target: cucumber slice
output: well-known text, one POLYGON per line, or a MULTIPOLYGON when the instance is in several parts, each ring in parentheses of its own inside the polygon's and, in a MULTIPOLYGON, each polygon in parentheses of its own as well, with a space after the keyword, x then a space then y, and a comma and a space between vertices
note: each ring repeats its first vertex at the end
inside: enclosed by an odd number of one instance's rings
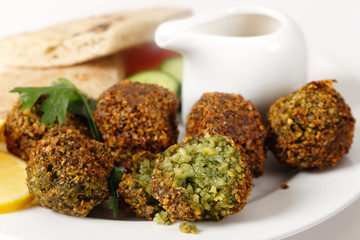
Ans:
POLYGON ((180 84, 171 76, 161 71, 155 70, 147 70, 135 74, 129 77, 130 80, 133 81, 144 83, 152 84, 156 84, 176 93, 179 97, 180 89, 180 84))
POLYGON ((173 58, 169 58, 163 61, 159 67, 160 70, 170 75, 175 78, 175 79, 181 83, 182 81, 183 62, 183 58, 181 57, 171 57, 173 58))

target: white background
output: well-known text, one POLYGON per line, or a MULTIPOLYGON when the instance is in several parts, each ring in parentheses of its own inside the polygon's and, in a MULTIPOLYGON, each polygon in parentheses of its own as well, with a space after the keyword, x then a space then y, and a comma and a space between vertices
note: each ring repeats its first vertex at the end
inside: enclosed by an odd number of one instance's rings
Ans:
MULTIPOLYGON (((15 0, 9 1, 1 0, 0 5, 0 38, 16 33, 39 28, 60 21, 85 16, 102 14, 127 8, 135 8, 145 6, 158 6, 175 5, 192 7, 198 13, 220 8, 225 8, 233 6, 252 5, 264 5, 274 7, 287 13, 297 21, 305 33, 310 51, 315 51, 339 64, 349 71, 360 81, 360 2, 356 0, 256 0, 249 1, 243 0, 223 0, 219 1, 201 0, 161 0, 145 1, 137 0, 87 1, 66 0, 58 1, 32 0, 26 1, 15 0)), ((288 238, 292 240, 305 239, 360 239, 360 199, 356 202, 332 218, 308 230, 288 238)))

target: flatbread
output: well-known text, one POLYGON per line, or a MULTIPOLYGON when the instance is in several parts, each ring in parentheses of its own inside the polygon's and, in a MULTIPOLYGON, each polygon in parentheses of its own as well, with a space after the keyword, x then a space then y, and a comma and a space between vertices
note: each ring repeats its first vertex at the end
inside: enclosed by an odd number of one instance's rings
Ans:
POLYGON ((90 97, 97 98, 101 92, 123 79, 125 75, 125 69, 122 55, 119 53, 110 56, 69 67, 65 67, 42 69, 37 69, 15 68, 6 70, 0 73, 0 117, 4 117, 18 99, 20 94, 16 93, 10 93, 9 91, 16 87, 31 87, 48 86, 52 83, 57 81, 61 77, 67 78, 76 85, 79 89, 90 97))
POLYGON ((157 26, 165 21, 190 15, 189 11, 177 8, 158 8, 154 9, 146 9, 135 11, 124 12, 61 23, 36 32, 21 34, 6 38, 0 41, 0 63, 8 66, 23 67, 44 67, 67 66, 83 62, 112 54, 121 50, 153 40, 154 32, 157 26))

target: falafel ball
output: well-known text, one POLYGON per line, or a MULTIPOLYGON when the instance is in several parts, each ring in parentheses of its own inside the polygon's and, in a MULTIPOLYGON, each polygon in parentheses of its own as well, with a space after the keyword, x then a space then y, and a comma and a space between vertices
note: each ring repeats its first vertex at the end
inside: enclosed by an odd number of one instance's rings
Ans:
POLYGON ((204 93, 200 99, 195 103, 187 119, 186 128, 187 136, 194 136, 196 137, 203 136, 207 133, 212 135, 217 134, 229 137, 234 141, 239 151, 242 155, 252 171, 253 177, 258 177, 263 175, 263 167, 266 160, 266 149, 265 144, 266 134, 266 130, 261 121, 261 117, 255 107, 251 102, 246 100, 239 94, 220 93, 217 92, 213 93, 204 93))
POLYGON ((240 211, 246 204, 247 199, 251 192, 253 185, 251 172, 247 165, 240 156, 233 141, 224 136, 217 135, 211 136, 208 134, 203 138, 185 138, 181 143, 171 146, 160 155, 157 159, 153 173, 152 184, 153 196, 159 200, 160 204, 167 212, 169 219, 173 222, 177 220, 182 220, 193 221, 205 219, 218 220, 240 211))
POLYGON ((4 130, 4 134, 6 138, 6 144, 8 151, 26 161, 28 161, 33 148, 36 147, 38 141, 44 138, 48 138, 63 133, 69 133, 82 134, 91 137, 91 133, 87 126, 86 120, 82 117, 74 114, 68 111, 64 122, 60 125, 56 120, 54 126, 44 125, 41 121, 42 112, 40 110, 41 103, 46 100, 46 97, 41 97, 32 107, 23 111, 20 110, 22 105, 20 98, 18 101, 7 115, 4 130))
POLYGON ((114 166, 114 161, 104 144, 81 135, 71 134, 59 134, 57 136, 42 140, 31 155, 26 168, 27 174, 27 184, 30 192, 38 201, 43 207, 52 209, 57 212, 70 215, 83 217, 87 215, 93 207, 101 203, 109 194, 109 179, 111 175, 111 171, 114 166))
POLYGON ((123 80, 113 86, 105 91, 99 96, 96 110, 94 112, 94 118, 105 143, 110 147, 116 162, 123 166, 128 167, 132 164, 129 161, 132 155, 140 151, 149 151, 153 153, 161 152, 171 145, 177 142, 178 133, 176 117, 178 106, 178 101, 175 93, 157 85, 134 82, 127 80, 123 80))
POLYGON ((145 218, 152 221, 155 215, 164 209, 159 206, 159 202, 152 196, 151 180, 153 171, 155 164, 156 159, 158 155, 147 152, 142 152, 133 156, 133 165, 129 172, 123 174, 121 181, 118 188, 119 200, 120 206, 129 211, 134 212, 137 216, 145 218))
POLYGON ((269 148, 280 161, 294 167, 305 168, 316 168, 321 169, 328 166, 335 166, 340 159, 349 151, 352 143, 355 121, 349 106, 345 102, 341 95, 331 86, 336 80, 325 80, 311 82, 287 96, 281 98, 271 105, 267 117, 267 127, 269 134, 267 142, 269 148))

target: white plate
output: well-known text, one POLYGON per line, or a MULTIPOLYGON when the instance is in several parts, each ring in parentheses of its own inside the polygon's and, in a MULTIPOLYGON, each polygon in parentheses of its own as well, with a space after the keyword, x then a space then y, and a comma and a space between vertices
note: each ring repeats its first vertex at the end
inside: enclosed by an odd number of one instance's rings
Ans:
MULTIPOLYGON (((334 168, 321 171, 306 171, 300 172, 290 171, 270 156, 266 164, 264 176, 255 180, 255 186, 246 206, 242 211, 219 222, 206 221, 195 223, 199 230, 197 235, 179 233, 178 223, 167 226, 163 226, 136 218, 121 216, 114 220, 109 217, 111 213, 104 205, 97 207, 90 217, 82 218, 64 215, 36 206, 30 207, 24 210, 12 213, 0 215, 0 239, 25 239, 29 240, 52 239, 104 239, 108 238, 125 239, 170 239, 189 239, 229 239, 235 236, 240 239, 278 239, 300 232, 325 220, 343 209, 357 199, 360 193, 360 163, 358 159, 360 155, 360 145, 359 138, 355 138, 350 153, 334 168), (288 184, 289 188, 284 190, 279 187, 283 183, 288 184)), ((312 54, 310 58, 309 80, 316 80, 330 78, 336 78, 339 82, 334 86, 345 98, 351 107, 355 118, 360 120, 360 96, 356 93, 360 88, 360 84, 342 68, 326 58, 312 54)), ((355 136, 359 136, 360 131, 357 123, 355 132, 355 136)))

